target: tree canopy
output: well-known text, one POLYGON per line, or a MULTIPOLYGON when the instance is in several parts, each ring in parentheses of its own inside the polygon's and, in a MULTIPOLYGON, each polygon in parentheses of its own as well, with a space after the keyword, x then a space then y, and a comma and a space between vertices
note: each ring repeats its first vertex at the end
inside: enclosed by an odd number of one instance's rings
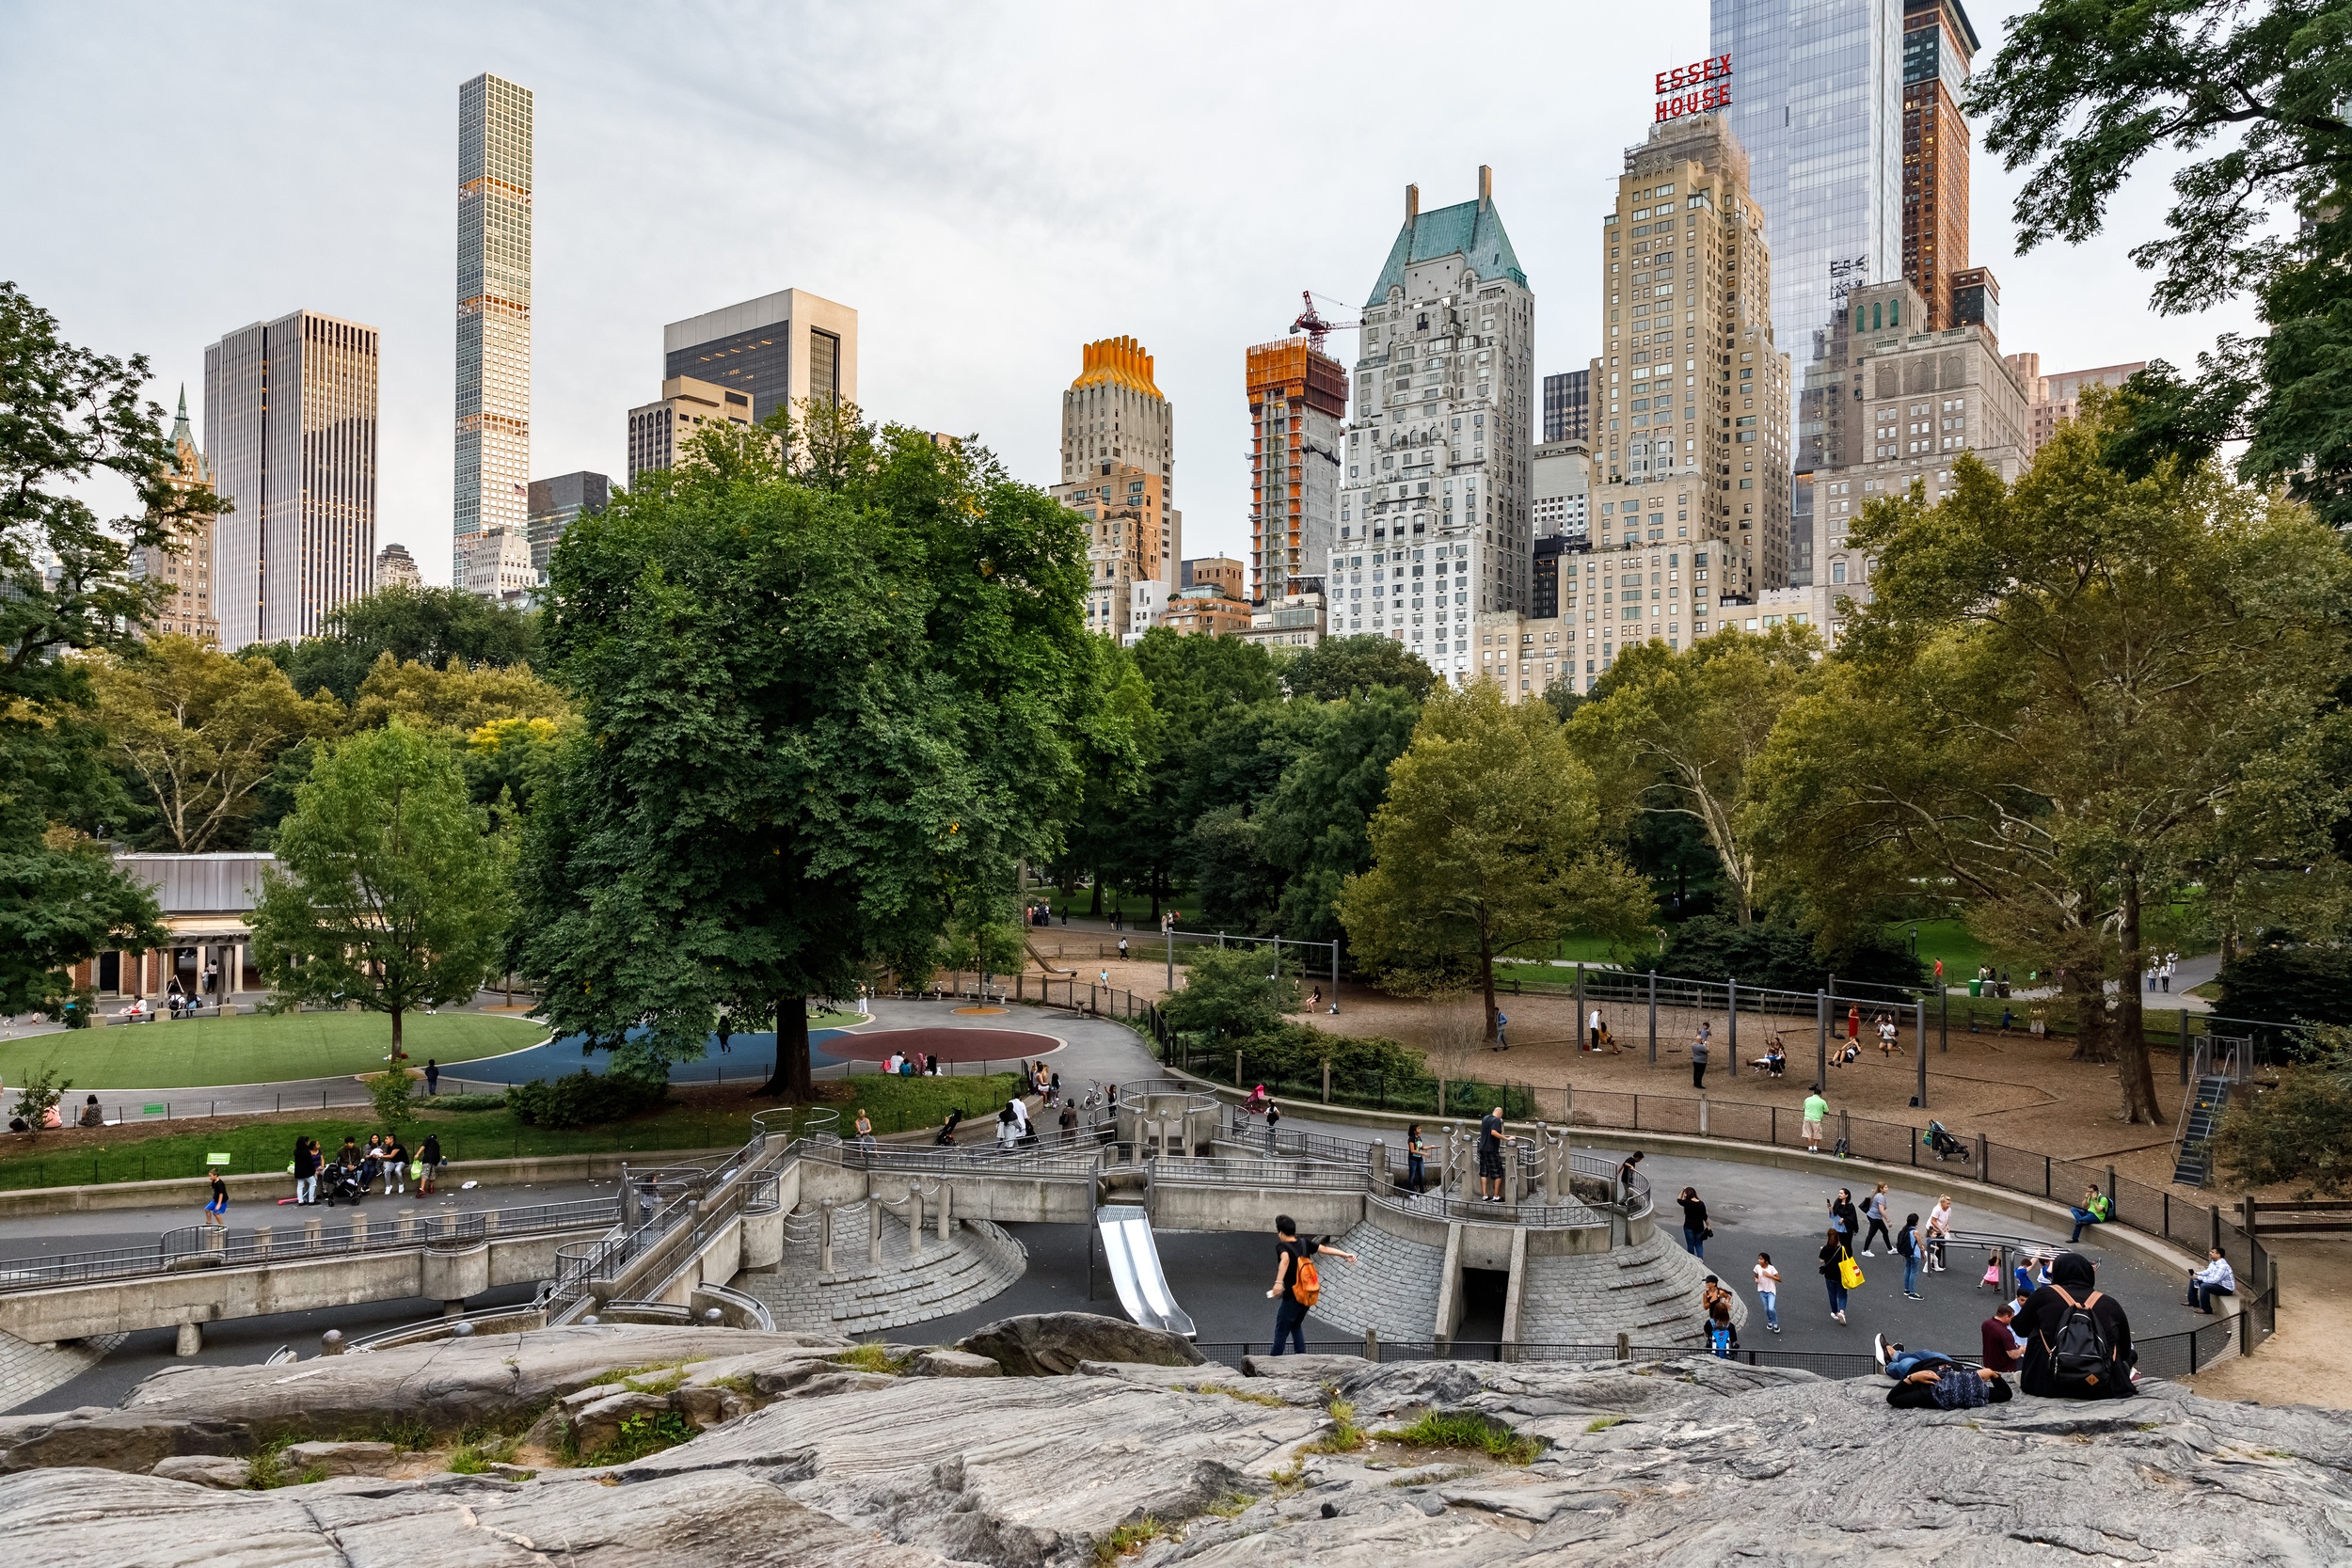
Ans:
POLYGON ((306 695, 324 688, 347 706, 359 702, 362 687, 386 655, 398 666, 415 664, 437 672, 453 659, 469 667, 496 669, 529 664, 540 656, 539 614, 499 603, 459 588, 392 584, 342 605, 326 617, 320 635, 294 642, 259 645, 249 651, 269 656, 306 695))
POLYGON ((1381 688, 1397 688, 1417 702, 1426 697, 1438 677, 1421 657, 1392 639, 1370 633, 1350 636, 1329 636, 1295 654, 1279 666, 1279 679, 1292 695, 1339 701, 1381 688))

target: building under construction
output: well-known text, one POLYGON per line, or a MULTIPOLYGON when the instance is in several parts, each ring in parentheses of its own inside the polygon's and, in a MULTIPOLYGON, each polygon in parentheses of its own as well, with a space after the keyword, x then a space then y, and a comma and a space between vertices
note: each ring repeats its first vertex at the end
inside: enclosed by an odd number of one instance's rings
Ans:
POLYGON ((1260 606, 1305 591, 1304 581, 1325 578, 1335 539, 1339 507, 1341 435, 1347 404, 1347 374, 1340 363, 1311 346, 1303 337, 1252 346, 1247 352, 1247 388, 1252 425, 1250 598, 1260 606))

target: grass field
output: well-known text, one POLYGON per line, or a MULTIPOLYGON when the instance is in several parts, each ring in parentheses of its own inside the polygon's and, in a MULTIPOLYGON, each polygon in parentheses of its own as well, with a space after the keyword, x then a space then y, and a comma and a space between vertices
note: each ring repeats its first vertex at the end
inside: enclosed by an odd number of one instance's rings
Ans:
MULTIPOLYGON (((0 1190, 200 1176, 208 1154, 230 1153, 231 1174, 283 1170, 297 1134, 315 1136, 330 1154, 347 1135, 362 1140, 384 1125, 355 1109, 314 1116, 224 1120, 202 1132, 139 1134, 133 1129, 111 1130, 103 1138, 79 1132, 9 1138, 0 1148, 0 1190)), ((571 1130, 523 1126, 505 1109, 451 1113, 424 1109, 403 1133, 413 1149, 428 1132, 439 1135, 443 1156, 453 1161, 621 1151, 725 1148, 749 1139, 752 1114, 765 1107, 738 1089, 684 1093, 656 1112, 608 1125, 571 1130)), ((861 1077, 851 1082, 820 1081, 818 1094, 841 1112, 845 1132, 859 1104, 866 1108, 881 1134, 936 1125, 952 1105, 985 1122, 1013 1091, 1014 1074, 943 1078, 861 1077)), ((993 1129, 976 1125, 961 1141, 986 1140, 993 1129)))
MULTIPOLYGON (((105 1026, 0 1042, 0 1079, 18 1085, 38 1067, 52 1060, 77 1089, 139 1089, 253 1084, 381 1070, 389 1050, 390 1020, 377 1013, 315 1012, 105 1026)), ((540 1022, 509 1015, 447 1012, 404 1016, 404 1044, 416 1066, 432 1057, 446 1066, 532 1047, 547 1036, 540 1022)))

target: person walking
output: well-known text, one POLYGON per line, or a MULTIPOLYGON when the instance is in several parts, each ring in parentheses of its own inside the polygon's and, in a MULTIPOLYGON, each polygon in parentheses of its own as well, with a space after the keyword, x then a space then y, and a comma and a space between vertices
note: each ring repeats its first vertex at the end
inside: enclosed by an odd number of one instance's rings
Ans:
POLYGON ((1939 1273, 1947 1271, 1947 1249, 1952 1223, 1952 1200, 1948 1194, 1940 1196, 1928 1218, 1925 1233, 1931 1271, 1939 1273))
POLYGON ((1710 1029, 1708 1023, 1703 1022, 1690 1048, 1690 1055, 1694 1089, 1704 1090, 1704 1080, 1708 1063, 1710 1051, 1710 1029))
POLYGON ((1265 1117, 1265 1132, 1269 1153, 1276 1149, 1276 1134, 1281 1116, 1277 1103, 1269 1100, 1266 1106, 1265 1117))
POLYGON ((443 1162, 437 1132, 428 1132, 420 1151, 420 1180, 419 1191, 421 1196, 435 1193, 438 1170, 443 1162))
POLYGON ((1267 1293, 1269 1299, 1279 1299, 1272 1354, 1281 1355, 1286 1338, 1297 1354, 1305 1354, 1303 1324, 1310 1309, 1319 1298, 1319 1273, 1311 1259, 1324 1255, 1342 1257, 1353 1267, 1358 1256, 1315 1241, 1301 1241, 1295 1221, 1288 1214, 1276 1216, 1278 1262, 1275 1285, 1267 1293))
POLYGON ((1841 1187, 1829 1204, 1833 1226, 1843 1235, 1849 1247, 1854 1247, 1860 1232, 1860 1220, 1849 1189, 1841 1187))
POLYGON ((872 1121, 866 1108, 862 1106, 858 1109, 854 1121, 855 1140, 860 1147, 869 1148, 878 1147, 872 1121))
POLYGON ((1123 933, 1119 939, 1118 945, 1119 956, 1122 962, 1127 960, 1129 957, 1129 940, 1123 933))
POLYGON ((2087 1187, 2084 1202, 2072 1211, 2074 1227, 2070 1238, 2070 1244, 2078 1243, 2083 1229, 2088 1226, 2106 1223, 2111 1215, 2111 1205, 2095 1182, 2087 1187))
POLYGON ((1756 1291, 1765 1313, 1768 1331, 1775 1333, 1781 1332, 1777 1318, 1776 1302, 1781 1276, 1769 1253, 1759 1253, 1753 1272, 1756 1291))
POLYGON ((1828 1112, 1828 1103, 1821 1092, 1821 1085, 1817 1084, 1804 1101, 1803 1106, 1803 1134, 1809 1152, 1819 1153, 1822 1135, 1822 1127, 1828 1112))
POLYGON ((226 1229, 225 1214, 228 1202, 228 1189, 218 1167, 207 1165, 210 1194, 204 1212, 204 1226, 226 1229))
POLYGON ((1844 1281, 1844 1269, 1852 1259, 1846 1237, 1834 1228, 1828 1231, 1820 1253, 1820 1273, 1825 1282, 1832 1321, 1841 1324, 1847 1323, 1848 1289, 1844 1281))
POLYGON ((1902 1260, 1904 1271, 1904 1293, 1907 1298, 1916 1301, 1925 1299, 1915 1291, 1924 1250, 1918 1236, 1919 1215, 1913 1213, 1908 1215, 1904 1227, 1893 1239, 1893 1250, 1902 1260))
POLYGON ((1703 1259, 1705 1240, 1710 1233, 1707 1206, 1697 1196, 1694 1188, 1686 1186, 1678 1196, 1677 1202, 1683 1212, 1683 1235, 1686 1253, 1703 1259))
POLYGON ((437 1085, 440 1074, 436 1058, 429 1057, 424 1069, 424 1077, 429 1097, 437 1095, 437 1085))
POLYGON ((1639 1166, 1646 1157, 1643 1151, 1636 1150, 1620 1163, 1615 1172, 1614 1201, 1623 1202, 1628 1201, 1630 1192, 1630 1184, 1639 1166))
POLYGON ((1406 1135, 1407 1186, 1416 1196, 1423 1191, 1427 1145, 1420 1124, 1416 1122, 1408 1125, 1406 1135))
POLYGON ((1894 1239, 1888 1225, 1889 1204, 1887 1182, 1876 1183, 1876 1188, 1863 1208, 1868 1226, 1857 1255, 1863 1257, 1873 1256, 1874 1243, 1882 1237, 1885 1238, 1892 1248, 1894 1239))
POLYGON ((1504 1169, 1502 1148, 1504 1136, 1504 1123, 1501 1106, 1496 1104, 1481 1121, 1478 1138, 1478 1162, 1480 1173, 1482 1200, 1494 1203, 1502 1203, 1504 1169))
POLYGON ((299 1206, 314 1206, 316 1202, 316 1188, 321 1161, 320 1147, 315 1139, 305 1135, 297 1137, 293 1167, 295 1180, 295 1203, 299 1206))
POLYGON ((1507 1037, 1508 1014, 1498 1010, 1496 1017, 1496 1045, 1492 1048, 1498 1052, 1508 1051, 1507 1037))

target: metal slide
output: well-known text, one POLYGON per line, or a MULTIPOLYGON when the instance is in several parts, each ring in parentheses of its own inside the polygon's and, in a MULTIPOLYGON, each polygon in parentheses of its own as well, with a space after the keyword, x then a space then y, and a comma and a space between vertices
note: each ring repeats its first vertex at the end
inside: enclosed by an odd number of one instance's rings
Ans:
POLYGON ((1189 1338, 1196 1336, 1195 1323, 1174 1303, 1165 1276, 1146 1211, 1136 1205, 1113 1205, 1095 1209, 1096 1223, 1120 1305, 1133 1321, 1140 1325, 1180 1334, 1189 1338))

